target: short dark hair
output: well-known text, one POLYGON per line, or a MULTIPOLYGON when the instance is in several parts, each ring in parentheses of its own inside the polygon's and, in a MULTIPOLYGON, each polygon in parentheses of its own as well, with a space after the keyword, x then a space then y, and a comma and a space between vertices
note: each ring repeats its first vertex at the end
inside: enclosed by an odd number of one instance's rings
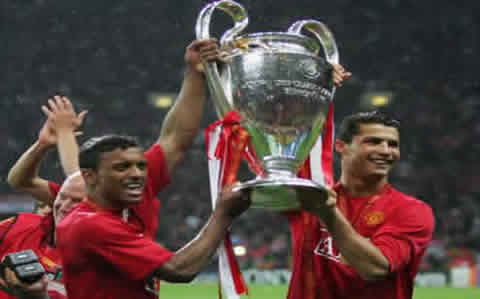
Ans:
POLYGON ((101 154, 107 152, 111 152, 117 149, 125 149, 133 147, 141 147, 135 138, 131 136, 115 135, 103 135, 105 136, 95 137, 91 138, 84 142, 80 148, 79 156, 79 160, 80 168, 85 169, 92 169, 97 170, 99 163, 101 154))
POLYGON ((386 126, 393 127, 400 131, 400 121, 396 120, 391 116, 386 114, 386 113, 375 110, 376 111, 363 112, 359 112, 348 116, 344 118, 341 124, 338 136, 338 140, 339 139, 347 143, 352 143, 353 137, 359 133, 361 123, 362 124, 381 124, 386 126))

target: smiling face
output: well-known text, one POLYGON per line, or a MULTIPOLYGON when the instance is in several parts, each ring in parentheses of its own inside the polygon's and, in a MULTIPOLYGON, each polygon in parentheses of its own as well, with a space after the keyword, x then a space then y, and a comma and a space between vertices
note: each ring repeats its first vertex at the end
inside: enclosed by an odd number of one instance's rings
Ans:
POLYGON ((399 137, 399 133, 397 128, 375 123, 369 124, 360 124, 358 132, 353 137, 351 142, 347 143, 341 140, 336 140, 336 151, 341 154, 342 166, 342 171, 354 176, 362 178, 367 177, 386 178, 396 161, 400 160, 399 137))
POLYGON ((118 148, 112 151, 101 153, 97 170, 90 169, 85 171, 85 175, 91 194, 95 200, 99 199, 105 205, 111 208, 120 209, 141 201, 147 173, 147 161, 141 148, 137 147, 130 147, 126 148, 118 148))
POLYGON ((67 178, 63 184, 60 190, 55 199, 53 206, 53 213, 55 224, 62 220, 67 213, 78 203, 82 201, 86 196, 86 189, 84 181, 79 172, 67 178))

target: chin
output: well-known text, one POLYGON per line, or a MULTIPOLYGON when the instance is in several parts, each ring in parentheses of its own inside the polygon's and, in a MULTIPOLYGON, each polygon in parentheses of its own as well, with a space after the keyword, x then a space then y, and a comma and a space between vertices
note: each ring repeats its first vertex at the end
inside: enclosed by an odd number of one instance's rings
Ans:
POLYGON ((143 197, 141 196, 137 197, 139 198, 135 197, 129 197, 125 198, 122 200, 125 204, 130 205, 138 203, 142 201, 143 197))

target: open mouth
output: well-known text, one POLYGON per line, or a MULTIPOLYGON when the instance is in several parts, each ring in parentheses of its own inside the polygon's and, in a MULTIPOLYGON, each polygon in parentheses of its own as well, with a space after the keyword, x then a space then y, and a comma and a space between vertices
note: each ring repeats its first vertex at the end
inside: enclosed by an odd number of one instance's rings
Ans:
POLYGON ((144 184, 142 183, 128 183, 130 184, 126 184, 126 190, 128 195, 134 197, 138 197, 142 195, 144 187, 144 184))
POLYGON ((384 168, 386 167, 390 167, 392 165, 392 161, 385 159, 370 159, 369 161, 376 165, 378 167, 384 168))

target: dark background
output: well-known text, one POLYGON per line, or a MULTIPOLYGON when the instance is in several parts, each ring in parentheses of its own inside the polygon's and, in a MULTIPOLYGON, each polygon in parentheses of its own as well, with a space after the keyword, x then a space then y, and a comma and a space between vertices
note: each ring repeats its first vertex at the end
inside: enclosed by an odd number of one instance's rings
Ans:
MULTIPOLYGON (((384 108, 402 121, 402 160, 392 175, 392 182, 401 189, 427 202, 433 207, 437 221, 435 239, 445 248, 466 248, 480 250, 480 200, 479 148, 480 126, 479 117, 480 83, 478 79, 480 27, 479 1, 413 0, 354 1, 350 0, 322 1, 251 0, 242 2, 251 16, 247 32, 284 31, 296 20, 311 18, 322 20, 333 31, 339 47, 341 63, 354 73, 353 78, 335 94, 336 120, 354 111, 372 109, 361 100, 370 92, 387 91, 393 95, 391 104, 384 108)), ((20 208, 28 208, 28 204, 14 205, 7 199, 23 201, 24 197, 14 193, 5 183, 8 170, 23 151, 34 142, 44 118, 39 108, 50 96, 60 92, 69 97, 78 109, 90 110, 83 128, 86 136, 116 132, 138 136, 145 146, 156 140, 166 110, 154 107, 149 99, 150 92, 178 92, 182 80, 184 49, 194 37, 194 26, 198 12, 208 2, 199 0, 153 1, 106 1, 0 0, 0 134, 3 145, 0 154, 0 193, 7 203, 0 206, 4 216, 20 208)), ((170 248, 175 249, 186 243, 206 220, 210 207, 203 134, 199 134, 194 147, 176 173, 171 186, 159 195, 163 203, 158 239, 170 248)), ((234 228, 235 240, 244 244, 253 252, 266 246, 280 248, 279 255, 285 257, 288 253, 288 226, 280 215, 259 211, 249 211, 234 228)), ((52 151, 42 169, 41 176, 60 181, 62 176, 56 154, 52 151)), ((218 13, 213 17, 214 31, 220 33, 227 29, 228 19, 218 13)), ((213 107, 209 102, 203 127, 216 119, 213 107)))

